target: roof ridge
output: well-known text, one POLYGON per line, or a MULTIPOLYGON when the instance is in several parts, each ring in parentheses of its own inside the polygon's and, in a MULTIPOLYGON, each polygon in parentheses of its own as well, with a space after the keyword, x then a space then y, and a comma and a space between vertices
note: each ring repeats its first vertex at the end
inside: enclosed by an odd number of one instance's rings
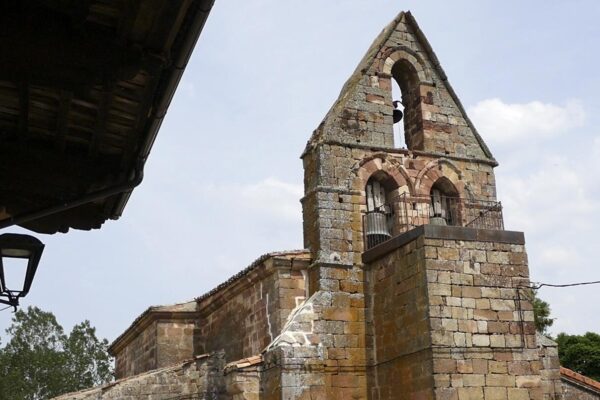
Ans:
POLYGON ((310 254, 309 250, 305 249, 297 249, 293 250, 277 251, 266 253, 260 256, 256 259, 247 267, 237 273, 211 290, 195 298, 196 303, 203 300, 203 299, 207 298, 241 278, 246 275, 253 270, 259 265, 268 259, 273 257, 289 255, 310 254))
POLYGON ((566 367, 560 366, 560 374, 576 381, 579 383, 591 388, 596 391, 600 391, 600 382, 581 374, 566 367))
POLYGON ((112 349, 115 345, 126 337, 128 333, 133 330, 135 326, 147 316, 153 313, 161 312, 162 311, 175 313, 189 313, 198 312, 197 307, 194 311, 176 310, 160 310, 163 308, 192 303, 196 304, 200 301, 209 297, 240 279, 249 273, 269 258, 281 256, 306 255, 310 254, 309 250, 305 249, 292 250, 276 251, 264 254, 253 261, 250 265, 209 291, 200 296, 188 301, 167 305, 162 305, 150 306, 137 316, 127 328, 111 342, 108 349, 112 349))

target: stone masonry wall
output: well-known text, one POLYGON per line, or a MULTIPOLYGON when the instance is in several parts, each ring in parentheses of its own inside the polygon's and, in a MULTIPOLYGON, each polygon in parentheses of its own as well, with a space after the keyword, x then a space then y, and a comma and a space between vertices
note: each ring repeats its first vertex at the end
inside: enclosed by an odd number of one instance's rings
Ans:
POLYGON ((369 375, 369 391, 373 400, 398 398, 398 388, 402 388, 407 398, 433 399, 433 369, 427 288, 423 238, 410 242, 375 261, 368 267, 368 303, 369 309, 367 325, 372 353, 371 367, 369 375))
MULTIPOLYGON (((364 250, 363 237, 363 216, 366 211, 366 201, 365 188, 370 177, 378 174, 384 177, 382 181, 390 189, 393 200, 392 205, 395 217, 394 234, 400 233, 405 207, 400 202, 401 196, 429 198, 432 185, 443 176, 455 186, 459 197, 492 201, 496 199, 495 179, 492 165, 475 161, 413 154, 406 151, 380 151, 357 146, 345 146, 330 144, 323 144, 315 148, 313 152, 304 156, 305 178, 305 195, 302 200, 303 210, 305 244, 311 251, 313 259, 325 262, 338 262, 346 264, 361 264, 361 255, 364 250)), ((407 205, 409 216, 413 211, 413 202, 409 200, 407 205)))
POLYGON ((286 259, 272 259, 264 270, 254 272, 256 276, 240 280, 238 284, 199 301, 200 317, 198 323, 199 329, 196 341, 196 351, 200 353, 224 350, 227 362, 260 354, 263 349, 280 333, 283 324, 291 311, 305 299, 305 283, 302 268, 306 268, 307 261, 286 259))
POLYGON ((141 332, 122 350, 119 353, 115 360, 115 374, 117 378, 121 378, 134 375, 157 368, 156 359, 156 345, 157 323, 154 322, 149 325, 141 332))
POLYGON ((156 359, 157 368, 166 367, 190 358, 194 356, 194 343, 195 321, 185 321, 157 320, 156 359))
POLYGON ((150 372, 116 381, 104 386, 56 397, 55 400, 141 400, 212 399, 224 399, 226 390, 223 376, 224 362, 222 353, 202 356, 175 366, 154 370, 150 372))
POLYGON ((349 144, 364 144, 374 146, 393 147, 391 79, 396 79, 403 90, 403 98, 407 116, 405 130, 409 135, 407 142, 410 150, 419 150, 473 158, 492 158, 490 154, 467 117, 431 47, 410 13, 401 13, 375 40, 353 74, 345 84, 339 97, 311 139, 312 142, 334 140, 349 144))
POLYGON ((540 359, 542 366, 540 373, 542 381, 542 387, 545 400, 559 400, 563 399, 562 390, 561 375, 560 371, 561 369, 558 354, 558 347, 557 343, 545 336, 538 333, 536 337, 540 359))
MULTIPOLYGON (((366 399, 366 362, 364 336, 365 328, 364 315, 358 312, 358 308, 364 308, 362 296, 333 299, 344 293, 321 290, 312 294, 308 300, 294 311, 282 332, 271 344, 263 355, 264 365, 262 384, 262 392, 265 400, 295 399, 366 399), (347 302, 345 306, 331 307, 334 301, 347 302), (350 304, 355 301, 360 303, 351 308, 350 304)), ((331 278, 331 280, 340 283, 338 279, 331 278)))
POLYGON ((543 367, 536 343, 532 306, 520 288, 528 284, 528 272, 522 234, 500 231, 485 231, 454 227, 425 226, 419 229, 422 235, 412 232, 394 240, 406 242, 382 257, 371 261, 369 275, 371 296, 374 357, 374 372, 370 375, 374 399, 395 399, 397 383, 418 379, 419 385, 407 384, 411 394, 420 398, 463 400, 494 399, 510 400, 543 399, 541 371, 543 367))
POLYGON ((434 352, 435 391, 438 398, 483 399, 533 400, 543 398, 540 371, 542 367, 537 348, 532 304, 525 298, 525 287, 529 285, 527 259, 522 241, 506 242, 425 239, 425 248, 432 341, 434 352))
POLYGON ((188 302, 165 306, 155 306, 149 308, 137 318, 131 326, 111 344, 109 351, 115 358, 116 369, 115 374, 117 379, 123 378, 146 372, 151 370, 168 366, 190 359, 194 356, 194 338, 196 334, 196 302, 188 302))

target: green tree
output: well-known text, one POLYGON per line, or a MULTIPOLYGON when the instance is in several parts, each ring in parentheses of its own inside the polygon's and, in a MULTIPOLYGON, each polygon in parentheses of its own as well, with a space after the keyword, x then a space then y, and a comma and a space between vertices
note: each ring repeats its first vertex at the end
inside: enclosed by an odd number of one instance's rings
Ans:
POLYGON ((556 339, 558 346, 559 357, 561 365, 596 380, 600 380, 600 334, 589 332, 584 335, 569 335, 565 333, 560 333, 556 339))
POLYGON ((549 304, 538 297, 536 291, 533 291, 532 296, 532 300, 534 315, 535 326, 537 331, 543 334, 548 335, 548 330, 553 324, 555 318, 550 318, 551 310, 549 304))
POLYGON ((95 328, 91 326, 89 321, 87 320, 75 326, 74 327, 65 343, 66 364, 70 379, 70 390, 79 390, 107 382, 112 379, 112 364, 111 359, 108 353, 108 342, 106 339, 100 340, 96 337, 95 328))
POLYGON ((11 325, 6 331, 11 338, 4 348, 0 349, 0 400, 31 400, 46 399, 65 393, 106 382, 111 379, 111 360, 106 350, 107 340, 99 341, 95 335, 95 329, 91 327, 88 320, 75 326, 69 336, 65 335, 64 331, 52 313, 43 311, 36 307, 29 307, 26 311, 20 310, 15 313, 11 325))

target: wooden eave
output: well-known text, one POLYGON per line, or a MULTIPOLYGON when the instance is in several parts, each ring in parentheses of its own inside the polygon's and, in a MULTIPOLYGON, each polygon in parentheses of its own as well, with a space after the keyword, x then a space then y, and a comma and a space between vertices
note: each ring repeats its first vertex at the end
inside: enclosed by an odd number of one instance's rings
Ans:
MULTIPOLYGON (((0 142, 0 214, 14 217, 62 204, 132 181, 140 174, 182 74, 212 6, 214 0, 10 0, 0 5, 0 142)), ((20 224, 28 229, 45 233, 66 232, 69 228, 98 229, 106 220, 119 218, 131 192, 131 188, 120 193, 95 199, 87 204, 20 224)))

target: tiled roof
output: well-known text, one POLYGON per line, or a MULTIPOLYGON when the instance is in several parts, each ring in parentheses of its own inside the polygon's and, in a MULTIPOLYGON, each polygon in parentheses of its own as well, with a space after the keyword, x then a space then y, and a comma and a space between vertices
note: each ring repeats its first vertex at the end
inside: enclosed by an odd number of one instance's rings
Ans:
POLYGON ((580 374, 567 368, 560 366, 560 373, 562 378, 566 378, 582 385, 596 392, 600 393, 600 382, 580 374))
POLYGON ((225 367, 225 373, 232 371, 254 366, 262 363, 263 359, 261 355, 258 355, 246 358, 229 363, 225 367))

